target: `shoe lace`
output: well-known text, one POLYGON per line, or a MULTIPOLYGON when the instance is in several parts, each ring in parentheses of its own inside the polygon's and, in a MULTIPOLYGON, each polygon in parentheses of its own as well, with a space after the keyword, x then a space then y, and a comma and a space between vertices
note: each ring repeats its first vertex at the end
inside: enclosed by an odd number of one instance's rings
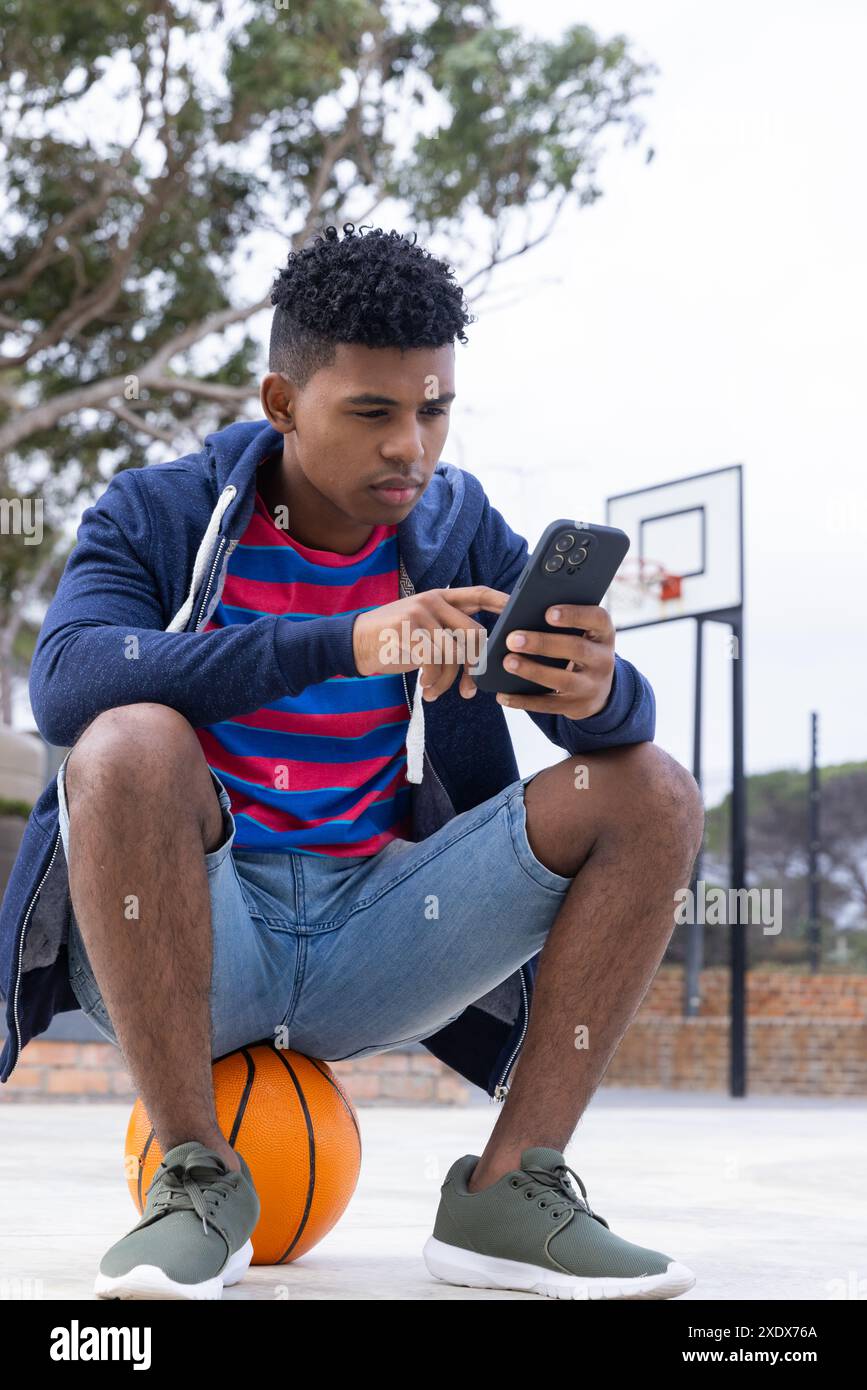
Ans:
POLYGON ((546 1201, 544 1196, 540 1196, 539 1206, 543 1208, 557 1206, 584 1212, 607 1227, 608 1223, 603 1217, 591 1209, 585 1185, 579 1175, 568 1165, 562 1164, 553 1169, 531 1165, 515 1173, 511 1181, 515 1188, 524 1190, 525 1197, 529 1199, 542 1193, 551 1194, 551 1201, 546 1201), (569 1175, 576 1180, 583 1196, 578 1195, 570 1181, 569 1175))
POLYGON ((207 1162, 200 1153, 191 1155, 170 1165, 161 1163, 154 1178, 146 1191, 147 1197, 157 1182, 161 1182, 161 1190, 155 1198, 151 1214, 155 1216, 171 1210, 195 1210, 202 1219, 204 1232, 208 1234, 207 1220, 212 1217, 213 1208, 233 1191, 240 1175, 229 1171, 216 1154, 207 1162))

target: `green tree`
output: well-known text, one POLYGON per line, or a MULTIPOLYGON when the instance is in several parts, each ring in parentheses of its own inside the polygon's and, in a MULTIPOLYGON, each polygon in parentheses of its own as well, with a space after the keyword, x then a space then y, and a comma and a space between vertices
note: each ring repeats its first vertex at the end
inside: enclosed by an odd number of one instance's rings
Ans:
MULTIPOLYGON (((784 769, 748 777, 747 787, 748 879, 751 886, 782 889, 784 928, 780 937, 751 937, 752 963, 763 959, 780 965, 790 963, 804 964, 807 958, 808 871, 808 773, 784 769)), ((845 942, 849 960, 863 969, 867 964, 867 764, 847 763, 821 768, 820 851, 819 857, 823 950, 825 962, 832 956, 832 946, 845 942)), ((707 882, 726 884, 730 802, 728 797, 707 812, 703 876, 707 882)), ((720 960, 728 960, 726 941, 720 960)), ((709 950, 722 949, 709 942, 709 950)), ((715 935, 709 928, 706 941, 715 935)))

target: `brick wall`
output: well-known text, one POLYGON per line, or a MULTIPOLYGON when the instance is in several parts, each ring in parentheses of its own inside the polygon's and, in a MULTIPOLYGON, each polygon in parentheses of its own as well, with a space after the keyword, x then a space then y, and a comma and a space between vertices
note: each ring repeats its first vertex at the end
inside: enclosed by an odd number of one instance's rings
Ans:
MULTIPOLYGON (((758 971, 747 977, 748 1093, 767 1094, 867 1096, 867 976, 836 974, 814 976, 758 971)), ((727 1092, 729 1067, 728 970, 716 969, 701 972, 701 1009, 696 1017, 682 1018, 683 970, 677 966, 661 968, 607 1072, 602 1085, 727 1092)), ((105 1042, 36 1040, 27 1045, 10 1080, 0 1090, 0 1101, 70 1099, 134 1099, 135 1093, 118 1049, 105 1042)), ((464 1104, 482 1094, 422 1048, 332 1064, 357 1104, 464 1104)))
MULTIPOLYGON (((747 1088, 749 1093, 833 1096, 867 1096, 867 976, 846 974, 804 975, 779 971, 754 971, 747 976, 747 1088)), ((707 1091, 729 1090, 729 970, 718 968, 701 972, 699 1014, 689 1018, 682 1017, 684 973, 681 967, 662 967, 606 1073, 605 1084, 707 1091)))
MULTIPOLYGON (((844 1018, 864 1022, 867 1017, 867 975, 839 974, 804 975, 785 971, 757 971, 747 975, 747 1013, 753 1017, 784 1017, 790 1020, 799 1017, 844 1018)), ((677 1017, 681 1014, 684 983, 683 968, 665 966, 658 972, 642 1005, 639 1016, 677 1017)), ((701 996, 700 1017, 726 1017, 729 1011, 730 973, 724 967, 701 971, 701 996)))
MULTIPOLYGON (((0 1090, 0 1102, 18 1100, 129 1100, 131 1105, 137 1095, 118 1048, 107 1042, 45 1041, 35 1038, 26 1047, 8 1082, 0 1090)), ((472 1087, 424 1049, 420 1051, 394 1051, 358 1060, 332 1063, 332 1068, 356 1104, 465 1104, 472 1087)))

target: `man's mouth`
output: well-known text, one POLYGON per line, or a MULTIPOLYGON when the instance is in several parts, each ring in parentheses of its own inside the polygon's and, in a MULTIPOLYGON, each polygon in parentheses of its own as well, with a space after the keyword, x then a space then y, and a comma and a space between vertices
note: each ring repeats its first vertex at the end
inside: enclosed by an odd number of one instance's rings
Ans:
POLYGON ((418 494, 421 483, 388 480, 385 484, 370 485, 372 490, 382 499, 392 504, 401 505, 414 498, 418 494))

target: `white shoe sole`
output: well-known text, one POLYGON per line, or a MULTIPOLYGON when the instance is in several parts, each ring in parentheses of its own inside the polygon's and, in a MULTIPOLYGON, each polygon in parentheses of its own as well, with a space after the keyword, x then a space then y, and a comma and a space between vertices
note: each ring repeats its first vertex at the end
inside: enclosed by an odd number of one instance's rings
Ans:
POLYGON ((626 1299, 665 1299, 678 1296, 694 1286, 697 1278, 687 1266, 672 1260, 664 1272, 632 1278, 612 1276, 592 1277, 571 1276, 536 1265, 481 1254, 446 1244, 431 1236, 423 1247, 423 1257, 430 1274, 446 1282, 470 1287, 522 1291, 553 1298, 579 1300, 626 1299))
POLYGON ((239 1282, 250 1265, 253 1253, 252 1241, 248 1239, 245 1245, 232 1255, 219 1275, 195 1285, 175 1282, 158 1266, 144 1264, 135 1266, 128 1273, 118 1276, 97 1275, 93 1290, 97 1297, 118 1299, 217 1300, 221 1299, 223 1287, 239 1282))

